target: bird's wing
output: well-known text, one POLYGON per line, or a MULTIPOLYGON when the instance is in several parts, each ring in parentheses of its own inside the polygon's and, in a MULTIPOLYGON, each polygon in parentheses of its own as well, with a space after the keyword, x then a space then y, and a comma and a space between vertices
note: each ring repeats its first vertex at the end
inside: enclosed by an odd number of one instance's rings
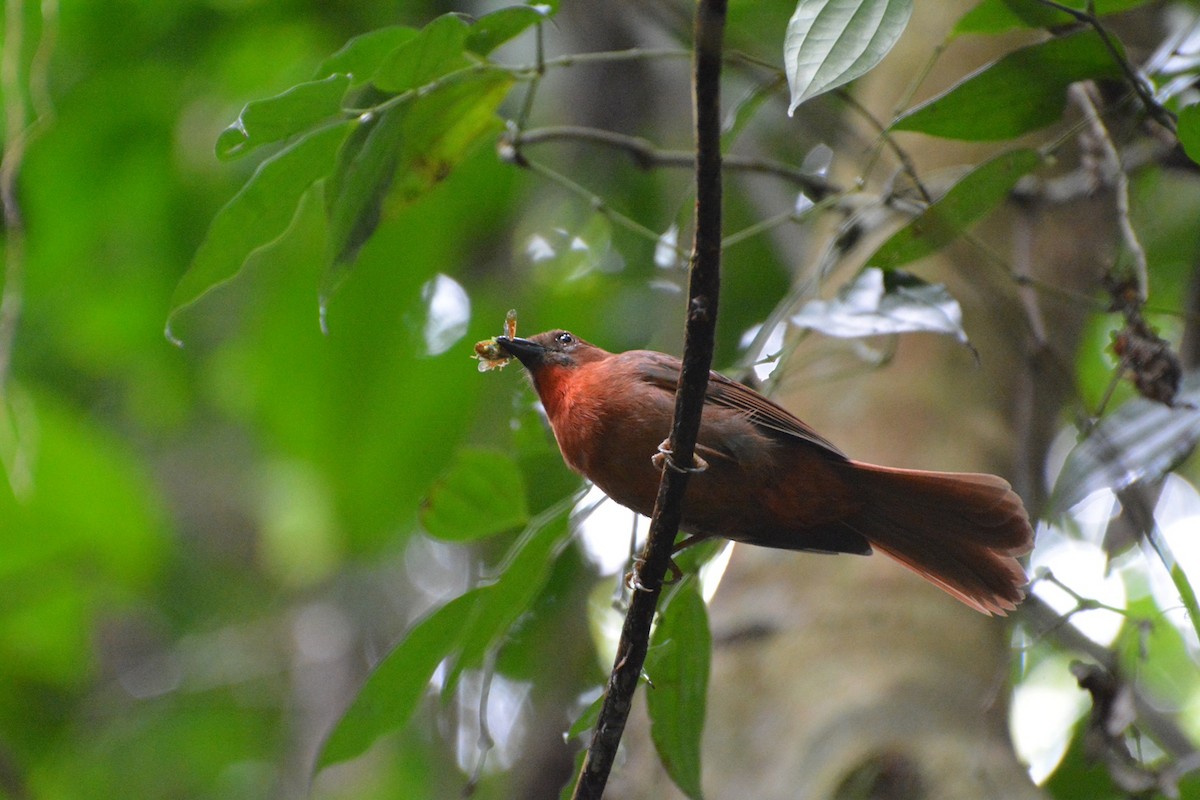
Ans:
MULTIPOLYGON (((773 432, 800 439, 815 445, 840 460, 848 460, 847 456, 834 445, 788 411, 751 389, 716 372, 711 372, 706 394, 706 402, 743 413, 753 424, 773 432)), ((638 354, 644 380, 674 393, 682 364, 677 358, 664 354, 651 351, 643 351, 638 354)))

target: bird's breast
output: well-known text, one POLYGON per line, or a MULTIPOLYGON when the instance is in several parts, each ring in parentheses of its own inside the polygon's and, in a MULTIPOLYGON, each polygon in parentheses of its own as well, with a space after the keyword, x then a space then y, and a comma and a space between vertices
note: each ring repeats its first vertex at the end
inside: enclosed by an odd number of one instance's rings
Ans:
POLYGON ((589 466, 594 460, 593 454, 600 443, 603 411, 606 403, 605 396, 594 389, 595 379, 586 365, 572 368, 553 368, 538 376, 536 387, 564 460, 572 469, 590 478, 589 466))

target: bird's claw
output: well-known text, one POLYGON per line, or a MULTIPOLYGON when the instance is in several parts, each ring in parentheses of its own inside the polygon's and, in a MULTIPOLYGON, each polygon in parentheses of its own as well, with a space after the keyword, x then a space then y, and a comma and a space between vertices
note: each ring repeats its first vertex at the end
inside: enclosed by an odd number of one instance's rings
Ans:
POLYGON ((637 591, 654 592, 654 589, 641 582, 640 570, 645 562, 641 557, 634 559, 633 567, 625 576, 625 583, 626 587, 633 591, 637 591))
POLYGON ((693 453, 693 467, 680 467, 674 461, 669 439, 665 439, 658 447, 657 452, 651 458, 653 466, 660 471, 665 466, 679 473, 699 473, 708 470, 708 463, 697 454, 693 453))
MULTIPOLYGON (((643 558, 638 557, 634 560, 633 569, 625 574, 625 586, 634 591, 653 592, 657 590, 641 582, 640 571, 646 562, 643 558)), ((669 578, 665 575, 662 581, 663 584, 671 584, 682 580, 684 576, 683 572, 673 559, 668 559, 669 578)))

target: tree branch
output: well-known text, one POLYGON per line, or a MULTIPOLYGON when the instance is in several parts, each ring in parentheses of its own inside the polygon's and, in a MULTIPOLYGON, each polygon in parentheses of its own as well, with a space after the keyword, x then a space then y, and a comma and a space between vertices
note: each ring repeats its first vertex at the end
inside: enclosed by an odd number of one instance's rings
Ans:
MULTIPOLYGON (((554 141, 580 141, 603 145, 626 152, 639 169, 647 170, 659 167, 692 167, 696 160, 692 152, 661 149, 647 139, 605 130, 580 126, 553 126, 518 132, 510 136, 506 143, 518 151, 525 146, 554 141)), ((841 193, 841 189, 830 184, 824 177, 807 173, 785 162, 732 155, 726 155, 722 162, 724 169, 773 175, 796 185, 816 203, 833 193, 841 193)))
POLYGON ((651 625, 682 514, 682 502, 690 474, 678 465, 692 464, 712 359, 718 303, 722 226, 722 200, 720 134, 720 79, 726 0, 699 0, 696 11, 693 92, 696 145, 696 209, 683 364, 676 396, 675 415, 670 436, 671 453, 666 460, 639 576, 640 587, 633 594, 604 700, 574 794, 576 800, 597 800, 602 796, 629 713, 632 700, 645 660, 651 625))
MULTIPOLYGON (((1111 672, 1120 672, 1120 666, 1115 653, 1090 639, 1037 595, 1031 593, 1021 605, 1020 618, 1034 638, 1051 637, 1062 647, 1085 655, 1111 672)), ((1155 702, 1146 697, 1139 686, 1134 683, 1131 687, 1139 725, 1173 758, 1191 760, 1198 751, 1171 715, 1160 710, 1155 702)))
POLYGON ((1120 156, 1097 107, 1095 96, 1098 92, 1093 82, 1081 82, 1070 86, 1068 96, 1072 99, 1083 115, 1102 162, 1100 168, 1105 182, 1111 184, 1114 193, 1115 209, 1121 237, 1133 260, 1133 268, 1138 284, 1139 301, 1144 304, 1149 294, 1148 258, 1131 220, 1128 176, 1120 156))

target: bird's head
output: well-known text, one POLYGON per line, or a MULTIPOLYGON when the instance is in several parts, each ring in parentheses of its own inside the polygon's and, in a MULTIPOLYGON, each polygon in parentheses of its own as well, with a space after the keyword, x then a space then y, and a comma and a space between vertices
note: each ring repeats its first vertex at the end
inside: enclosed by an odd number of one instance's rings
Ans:
POLYGON ((495 341, 503 351, 519 360, 530 373, 535 376, 544 371, 565 368, 569 369, 607 357, 609 353, 562 329, 543 332, 529 338, 499 336, 495 341))

